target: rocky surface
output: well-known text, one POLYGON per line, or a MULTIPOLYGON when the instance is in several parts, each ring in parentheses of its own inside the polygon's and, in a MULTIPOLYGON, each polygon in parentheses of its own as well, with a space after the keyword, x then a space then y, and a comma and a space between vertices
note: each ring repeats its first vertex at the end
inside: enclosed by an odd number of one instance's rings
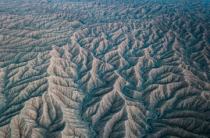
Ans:
POLYGON ((94 138, 170 138, 210 138, 210 0, 205 0, 171 0, 113 1, 109 0, 103 1, 93 1, 41 0, 0 0, 0 138, 94 138))

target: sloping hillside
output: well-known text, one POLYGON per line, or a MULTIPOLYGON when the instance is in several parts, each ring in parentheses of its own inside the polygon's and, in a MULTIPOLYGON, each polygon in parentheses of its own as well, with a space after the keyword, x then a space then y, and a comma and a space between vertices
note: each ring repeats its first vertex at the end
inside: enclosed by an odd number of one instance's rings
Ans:
POLYGON ((111 0, 97 1, 45 0, 0 0, 0 138, 104 138, 210 138, 210 0, 204 0, 155 0, 129 1, 121 0, 115 1, 111 0))

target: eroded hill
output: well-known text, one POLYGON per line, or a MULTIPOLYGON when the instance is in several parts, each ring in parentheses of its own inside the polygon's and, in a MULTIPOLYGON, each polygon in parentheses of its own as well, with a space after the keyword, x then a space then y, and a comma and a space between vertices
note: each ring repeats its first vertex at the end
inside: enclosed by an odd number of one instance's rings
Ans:
POLYGON ((183 0, 161 1, 157 0, 149 1, 103 1, 99 2, 93 1, 40 1, 22 0, 12 1, 0 0, 0 138, 45 138, 49 137, 56 138, 84 137, 109 138, 137 138, 141 137, 152 138, 174 137, 206 138, 210 137, 210 6, 210 0, 195 1, 183 0))

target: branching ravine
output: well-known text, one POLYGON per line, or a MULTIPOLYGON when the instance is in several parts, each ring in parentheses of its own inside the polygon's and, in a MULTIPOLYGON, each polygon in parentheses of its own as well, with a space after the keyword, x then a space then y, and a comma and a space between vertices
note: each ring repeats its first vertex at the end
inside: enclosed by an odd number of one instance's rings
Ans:
POLYGON ((106 1, 90 2, 86 1, 76 2, 63 0, 60 2, 56 0, 48 1, 27 0, 11 1, 0 0, 0 138, 45 138, 49 137, 56 138, 67 138, 71 137, 92 138, 147 138, 180 137, 205 138, 210 137, 210 45, 210 24, 208 8, 210 4, 210 0, 180 1, 182 0, 160 1, 135 0, 131 2, 119 1, 106 1))

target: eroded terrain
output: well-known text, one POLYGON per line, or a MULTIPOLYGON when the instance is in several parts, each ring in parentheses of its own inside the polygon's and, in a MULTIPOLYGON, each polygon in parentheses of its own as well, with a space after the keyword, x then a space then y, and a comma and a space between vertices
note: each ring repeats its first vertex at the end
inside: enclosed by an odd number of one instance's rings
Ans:
POLYGON ((25 0, 0 0, 0 138, 93 138, 138 138, 142 137, 147 138, 210 138, 210 0, 204 0, 164 0, 120 1, 93 1, 25 0))

